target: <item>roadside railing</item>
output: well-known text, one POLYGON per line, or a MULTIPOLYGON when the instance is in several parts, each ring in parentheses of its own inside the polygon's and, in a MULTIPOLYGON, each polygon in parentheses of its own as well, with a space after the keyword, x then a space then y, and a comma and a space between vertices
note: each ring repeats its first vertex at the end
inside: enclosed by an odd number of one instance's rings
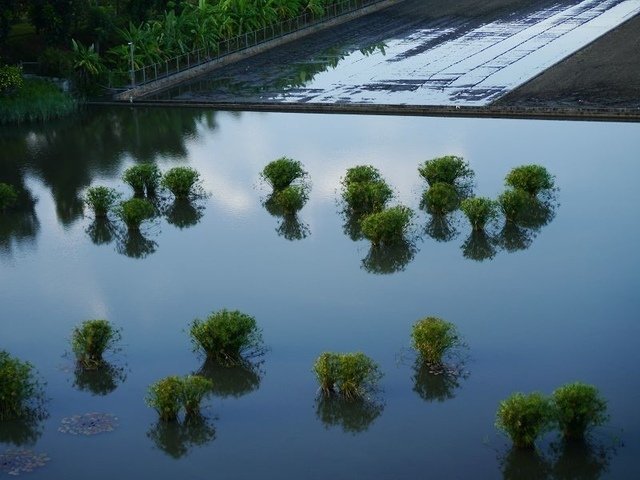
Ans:
POLYGON ((288 20, 272 24, 258 30, 250 31, 235 37, 219 41, 215 48, 202 48, 136 69, 118 72, 113 72, 109 82, 109 88, 131 88, 159 80, 204 64, 247 49, 305 29, 352 12, 386 0, 341 0, 325 8, 325 15, 317 16, 310 13, 306 13, 288 20))

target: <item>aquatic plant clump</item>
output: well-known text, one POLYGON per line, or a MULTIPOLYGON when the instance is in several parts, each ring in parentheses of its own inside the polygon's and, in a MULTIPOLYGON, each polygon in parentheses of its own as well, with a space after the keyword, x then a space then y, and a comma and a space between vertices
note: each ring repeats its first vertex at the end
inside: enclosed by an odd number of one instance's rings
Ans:
POLYGON ((84 203, 93 211, 96 218, 106 218, 109 212, 113 207, 121 196, 115 189, 103 186, 97 186, 88 188, 84 197, 84 203))
POLYGON ((114 348, 117 343, 121 338, 121 332, 111 325, 110 321, 103 319, 94 319, 85 321, 73 329, 71 341, 72 349, 79 363, 86 369, 94 369, 100 367, 104 362, 103 356, 106 351, 114 348))
POLYGON ((190 375, 182 378, 182 385, 181 402, 185 410, 187 416, 200 416, 200 405, 205 396, 210 393, 213 386, 213 382, 205 377, 197 375, 190 375))
POLYGON ((540 191, 552 189, 554 186, 554 177, 547 171, 545 167, 538 165, 533 164, 516 167, 512 169, 507 175, 505 179, 505 184, 514 188, 522 190, 533 196, 537 195, 540 191))
POLYGON ((136 165, 129 168, 123 173, 122 180, 126 183, 133 189, 136 196, 143 196, 145 193, 149 196, 154 195, 160 183, 161 175, 159 168, 155 164, 149 163, 143 163, 145 164, 136 165))
POLYGON ((279 191, 278 191, 273 194, 272 200, 284 215, 291 215, 301 210, 308 199, 307 189, 305 187, 296 185, 291 185, 279 191))
POLYGON ((457 330, 454 324, 446 321, 437 317, 427 317, 416 322, 413 326, 411 334, 413 347, 419 354, 422 360, 427 363, 437 365, 441 364, 443 360, 443 356, 461 343, 457 330))
POLYGON ((556 417, 559 427, 565 439, 570 440, 582 440, 589 428, 603 424, 608 420, 606 400, 601 397, 595 386, 576 382, 561 387, 555 390, 552 395, 556 417))
POLYGON ((508 222, 516 222, 530 203, 530 196, 525 191, 518 189, 509 189, 498 196, 498 204, 500 209, 508 222))
POLYGON ((200 174, 195 169, 188 167, 175 167, 165 172, 161 181, 161 185, 171 191, 172 194, 178 199, 185 199, 194 193, 194 188, 200 180, 200 174))
POLYGON ((375 245, 389 245, 401 242, 404 238, 410 226, 413 216, 413 212, 410 208, 400 205, 375 213, 366 216, 362 219, 361 226, 362 234, 375 245))
POLYGON ((261 173, 261 177, 271 185, 274 192, 280 191, 291 185, 294 181, 302 179, 307 176, 307 172, 303 168, 301 162, 286 157, 282 157, 273 161, 266 165, 261 173))
POLYGON ((517 392, 501 402, 497 412, 496 427, 504 431, 511 439, 516 448, 527 449, 533 448, 536 439, 552 427, 554 418, 553 408, 550 401, 544 396, 537 392, 526 394, 517 392))
POLYGON ((242 362, 244 353, 251 349, 259 349, 262 343, 261 332, 254 317, 236 310, 232 311, 224 309, 209 315, 205 320, 196 319, 191 323, 190 335, 195 348, 204 352, 209 359, 214 359, 221 362, 235 364, 242 362))
POLYGON ((169 376, 151 385, 149 388, 146 400, 147 405, 153 408, 158 412, 159 416, 162 421, 176 421, 182 404, 183 381, 177 376, 169 376))
POLYGON ((370 165, 359 165, 348 169, 344 177, 341 182, 345 188, 356 183, 372 183, 384 181, 378 169, 370 165))
POLYGON ((425 179, 430 186, 440 183, 445 183, 453 186, 462 181, 469 181, 474 177, 474 173, 465 160, 461 157, 450 155, 432 159, 424 162, 418 169, 419 174, 425 179))
POLYGON ((24 449, 19 450, 9 450, 2 454, 0 454, 0 472, 4 471, 9 475, 14 476, 18 476, 23 473, 30 473, 46 465, 46 464, 50 459, 47 454, 41 453, 36 453, 30 450, 24 449))
POLYGON ((366 214, 376 212, 382 210, 393 196, 393 192, 375 167, 365 165, 349 168, 345 176, 341 181, 342 185, 342 197, 349 210, 357 214, 366 214))
POLYGON ((377 364, 362 352, 341 354, 328 352, 324 352, 318 358, 314 364, 313 370, 320 385, 320 390, 326 397, 336 393, 348 400, 362 399, 366 394, 375 390, 382 375, 377 364))
POLYGON ((143 221, 153 218, 155 214, 155 209, 152 203, 145 199, 137 198, 133 198, 120 203, 116 210, 116 213, 121 220, 126 224, 129 230, 138 231, 143 221))
POLYGON ((468 219, 472 226, 473 230, 478 231, 483 230, 486 224, 497 217, 497 203, 490 199, 483 197, 474 197, 463 200, 460 205, 462 211, 468 219))
POLYGON ((8 208, 12 207, 16 202, 18 197, 18 193, 16 189, 12 185, 0 182, 0 212, 2 212, 8 208))
POLYGON ((0 349, 0 421, 29 416, 37 414, 37 408, 39 403, 43 402, 44 396, 42 385, 37 377, 35 369, 31 363, 22 361, 9 355, 6 351, 0 349))
POLYGON ((113 431, 118 425, 118 419, 113 414, 105 413, 94 412, 63 418, 58 429, 59 432, 74 435, 81 435, 90 436, 113 431))
POLYGON ((428 212, 441 215, 451 212, 457 209, 459 204, 459 197, 455 187, 450 184, 441 182, 433 184, 423 195, 423 201, 428 212))

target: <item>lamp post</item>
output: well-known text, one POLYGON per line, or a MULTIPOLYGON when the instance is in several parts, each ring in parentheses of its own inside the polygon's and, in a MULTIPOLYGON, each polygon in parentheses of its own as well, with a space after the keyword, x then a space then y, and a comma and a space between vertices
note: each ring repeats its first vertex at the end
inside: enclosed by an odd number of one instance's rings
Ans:
POLYGON ((133 42, 128 42, 128 44, 130 48, 130 66, 131 86, 135 88, 135 82, 134 61, 134 47, 133 42))

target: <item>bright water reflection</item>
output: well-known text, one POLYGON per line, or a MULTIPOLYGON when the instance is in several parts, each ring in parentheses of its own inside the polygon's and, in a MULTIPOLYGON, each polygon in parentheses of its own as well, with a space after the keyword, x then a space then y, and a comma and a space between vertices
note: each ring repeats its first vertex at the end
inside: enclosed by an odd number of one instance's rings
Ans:
POLYGON ((0 252, 0 347, 34 363, 47 381, 49 417, 35 425, 1 426, 0 450, 20 444, 48 453, 52 460, 31 478, 83 478, 89 470, 96 479, 206 477, 214 470, 222 478, 415 478, 427 471, 435 478, 498 478, 528 467, 529 459, 509 456, 508 444, 492 427, 498 402, 514 390, 550 392, 563 383, 578 380, 596 384, 610 403, 611 428, 597 430, 596 443, 606 450, 617 434, 625 443, 601 465, 586 452, 552 451, 553 434, 541 440, 542 469, 561 479, 565 471, 593 472, 593 478, 633 478, 639 474, 640 417, 636 408, 640 382, 633 369, 640 359, 635 339, 640 335, 638 290, 639 174, 640 128, 632 124, 203 112, 195 110, 121 110, 88 111, 82 118, 0 131, 0 180, 21 185, 33 201, 0 221, 4 248, 0 252), (494 197, 502 191, 504 175, 516 164, 541 163, 557 176, 559 207, 516 228, 499 223, 478 239, 458 212, 442 221, 418 209, 424 185, 416 170, 421 161, 445 154, 462 155, 476 172, 476 194, 494 197), (184 163, 199 170, 210 195, 199 208, 172 204, 141 236, 155 245, 153 254, 82 213, 82 192, 91 184, 105 184, 131 195, 119 177, 128 166, 143 161, 155 161, 162 170, 184 163), (338 202, 340 179, 347 167, 372 163, 396 190, 396 200, 417 211, 415 249, 397 257, 373 256, 366 241, 351 237, 338 202), (205 363, 192 352, 186 329, 190 321, 223 307, 240 309, 256 317, 270 349, 259 366, 226 370, 205 363), (353 411, 319 404, 311 364, 324 351, 362 351, 378 362, 385 374, 380 395, 384 408, 353 411), (411 324, 429 314, 454 322, 469 345, 468 378, 435 378, 397 360, 408 346, 411 324), (108 318, 122 329, 127 378, 88 378, 76 376, 63 357, 72 327, 87 318, 108 318), (269 191, 258 179, 265 163, 284 155, 302 161, 314 185, 298 220, 313 234, 293 242, 274 231, 281 219, 272 217, 261 203, 269 191), (161 377, 201 371, 218 381, 204 411, 205 425, 158 425, 155 412, 143 404, 147 386, 161 377), (95 438, 79 438, 57 432, 62 418, 93 411, 117 414, 119 428, 95 438))

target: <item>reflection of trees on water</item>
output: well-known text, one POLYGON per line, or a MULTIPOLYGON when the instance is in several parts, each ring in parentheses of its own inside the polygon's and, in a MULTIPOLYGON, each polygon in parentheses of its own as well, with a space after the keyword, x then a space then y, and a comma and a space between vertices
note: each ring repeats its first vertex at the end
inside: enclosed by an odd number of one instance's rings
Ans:
POLYGON ((316 401, 316 417, 324 424, 325 428, 337 427, 341 427, 343 431, 354 434, 366 431, 382 413, 384 408, 384 404, 371 400, 362 400, 348 401, 338 397, 327 397, 323 395, 318 397, 316 401))
POLYGON ((0 421, 0 444, 11 444, 19 447, 33 445, 38 441, 42 434, 44 429, 43 420, 46 415, 25 415, 24 417, 8 420, 0 421))
POLYGON ((496 238, 496 242, 501 248, 510 253, 516 252, 516 251, 528 249, 531 245, 535 236, 530 230, 522 227, 512 222, 506 222, 496 238))
POLYGON ((157 243, 154 241, 146 237, 139 231, 129 230, 123 236, 119 238, 115 248, 117 252, 131 258, 142 259, 155 252, 157 248, 157 243))
POLYGON ((350 209, 346 208, 342 211, 342 215, 344 220, 343 227, 343 231, 350 239, 354 241, 358 241, 364 239, 362 232, 361 226, 362 214, 355 213, 350 209))
POLYGON ((87 227, 86 232, 94 245, 106 245, 112 242, 117 235, 116 226, 108 218, 95 218, 89 226, 87 227))
POLYGON ((98 369, 85 369, 78 363, 75 368, 74 373, 74 381, 73 386, 80 391, 87 391, 95 395, 104 396, 110 393, 116 389, 118 385, 126 380, 126 368, 113 365, 105 361, 98 369))
POLYGON ((165 217, 168 223, 180 229, 188 228, 197 225, 203 216, 205 207, 200 203, 186 199, 175 199, 172 204, 167 207, 165 213, 165 217))
POLYGON ((28 200, 19 200, 17 205, 11 209, 3 213, 0 218, 0 256, 12 256, 15 248, 22 248, 32 246, 35 242, 40 226, 35 210, 35 201, 30 195, 28 200))
POLYGON ((439 242, 448 242, 454 240, 459 235, 459 231, 450 215, 432 214, 429 219, 425 227, 425 233, 430 237, 439 242))
POLYGON ((481 262, 485 260, 489 260, 495 257, 497 251, 494 245, 494 241, 488 234, 483 231, 472 230, 471 234, 467 238, 461 247, 465 258, 481 262))
POLYGON ((301 221, 297 213, 285 213, 282 208, 275 199, 274 194, 270 194, 263 203, 265 210, 272 216, 280 219, 280 223, 275 230, 278 235, 290 241, 301 240, 307 238, 311 233, 308 225, 301 221))
POLYGON ((424 362, 418 359, 413 366, 413 378, 414 384, 413 391, 417 393, 423 400, 430 402, 436 401, 441 402, 455 398, 456 391, 460 386, 460 381, 464 376, 457 373, 447 371, 443 371, 439 373, 432 373, 432 368, 424 362))
POLYGON ((378 274, 388 274, 403 271, 412 260, 417 252, 417 247, 409 240, 403 239, 402 241, 389 245, 371 245, 366 256, 362 261, 361 265, 363 269, 369 273, 378 274))
POLYGON ((549 479, 551 470, 547 460, 543 457, 535 450, 530 450, 511 448, 507 454, 499 460, 502 473, 504 480, 545 480, 549 479))
POLYGON ((195 417, 188 417, 183 422, 173 421, 175 422, 159 421, 147 432, 147 437, 152 440, 155 446, 174 459, 178 459, 187 455, 192 448, 206 445, 215 439, 216 435, 216 431, 212 421, 204 416, 199 416, 195 417))
POLYGON ((222 398, 233 397, 238 398, 259 389, 263 373, 260 369, 260 365, 249 362, 248 361, 238 365, 226 366, 211 359, 207 359, 196 373, 209 379, 214 383, 210 391, 214 395, 222 398))

